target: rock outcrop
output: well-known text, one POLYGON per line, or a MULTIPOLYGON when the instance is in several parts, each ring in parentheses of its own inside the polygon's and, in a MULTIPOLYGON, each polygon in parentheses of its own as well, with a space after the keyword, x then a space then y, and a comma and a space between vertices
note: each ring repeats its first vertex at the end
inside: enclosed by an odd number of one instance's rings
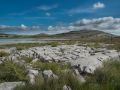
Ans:
POLYGON ((16 86, 20 85, 24 85, 24 83, 22 82, 3 82, 5 83, 1 83, 0 86, 0 90, 13 90, 16 86))
POLYGON ((35 62, 39 60, 49 62, 57 62, 70 63, 71 65, 71 66, 75 67, 79 66, 79 70, 81 70, 81 72, 93 73, 96 68, 102 65, 102 62, 105 60, 118 57, 119 55, 119 53, 115 50, 108 50, 104 48, 98 48, 96 49, 88 47, 73 45, 59 45, 61 46, 54 47, 48 46, 38 47, 34 47, 26 50, 22 50, 14 53, 15 54, 10 55, 9 58, 13 60, 16 60, 16 58, 25 57, 29 57, 33 58, 34 61, 32 62, 35 62))
MULTIPOLYGON (((15 48, 10 49, 10 56, 6 57, 1 57, 0 60, 0 64, 4 62, 6 60, 12 60, 13 62, 18 64, 22 66, 22 65, 25 66, 26 71, 29 78, 29 82, 30 84, 34 84, 35 82, 35 78, 40 75, 45 80, 43 81, 47 81, 50 78, 59 79, 59 77, 55 74, 54 74, 52 70, 38 70, 35 68, 33 68, 31 63, 36 63, 40 61, 49 62, 67 63, 71 64, 71 70, 74 72, 71 74, 75 75, 80 82, 83 83, 85 82, 84 75, 89 74, 93 74, 95 69, 98 67, 102 66, 102 62, 106 60, 108 60, 112 58, 120 58, 120 52, 118 52, 115 50, 108 50, 105 48, 93 48, 81 46, 73 45, 59 45, 61 46, 53 47, 49 46, 35 47, 24 50, 19 51, 15 50, 15 48), (32 58, 32 61, 26 61, 22 59, 23 57, 32 58)), ((21 82, 6 82, 1 84, 0 85, 0 90, 11 90, 18 85, 24 84, 21 82)), ((71 90, 71 88, 69 86, 65 85, 63 86, 63 90, 71 90)))
POLYGON ((35 82, 35 77, 38 76, 39 73, 38 70, 29 69, 28 72, 29 82, 32 84, 36 83, 35 82))

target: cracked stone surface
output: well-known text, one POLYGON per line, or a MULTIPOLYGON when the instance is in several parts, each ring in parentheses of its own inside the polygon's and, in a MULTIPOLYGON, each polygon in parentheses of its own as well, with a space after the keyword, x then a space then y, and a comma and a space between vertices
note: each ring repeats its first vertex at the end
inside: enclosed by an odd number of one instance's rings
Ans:
POLYGON ((41 60, 49 62, 60 62, 69 63, 73 66, 78 66, 79 64, 81 71, 86 71, 88 73, 93 73, 95 69, 99 66, 101 66, 103 61, 108 59, 115 58, 119 57, 120 55, 116 50, 108 50, 105 48, 99 48, 95 49, 88 47, 73 45, 59 45, 61 46, 53 47, 49 46, 35 47, 24 50, 18 51, 10 55, 9 58, 13 59, 11 60, 16 60, 16 58, 19 58, 23 56, 27 57, 31 57, 35 59, 41 60))

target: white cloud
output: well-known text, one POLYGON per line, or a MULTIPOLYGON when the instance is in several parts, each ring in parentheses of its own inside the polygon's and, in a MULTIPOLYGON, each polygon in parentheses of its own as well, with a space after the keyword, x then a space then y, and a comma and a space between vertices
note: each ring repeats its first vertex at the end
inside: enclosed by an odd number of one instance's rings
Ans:
POLYGON ((84 19, 80 20, 73 24, 78 27, 83 27, 88 28, 86 27, 90 28, 88 27, 93 27, 93 29, 98 29, 107 30, 120 29, 120 18, 106 17, 102 17, 104 18, 90 19, 84 19))
MULTIPOLYGON (((61 24, 56 26, 49 26, 47 31, 46 32, 43 28, 42 31, 39 32, 41 32, 45 31, 45 33, 54 34, 67 32, 77 30, 87 29, 90 30, 99 30, 107 32, 118 35, 120 35, 120 18, 106 17, 101 18, 87 19, 85 19, 79 20, 75 22, 74 21, 71 25, 71 23, 67 25, 63 25, 65 24, 61 25, 61 24)), ((41 30, 41 27, 39 26, 27 26, 23 24, 19 25, 21 26, 12 26, 4 25, 0 25, 0 30, 41 30)))
POLYGON ((51 13, 47 12, 46 15, 47 16, 51 16, 51 13))
POLYGON ((67 26, 56 26, 51 28, 51 31, 53 31, 53 33, 58 32, 56 33, 61 32, 65 32, 77 30, 87 29, 90 30, 99 30, 112 33, 118 35, 120 35, 120 18, 106 17, 102 17, 104 18, 89 19, 84 19, 77 21, 71 25, 67 26))
POLYGON ((23 24, 21 24, 21 28, 24 30, 26 30, 28 27, 23 24))
POLYGON ((96 2, 98 3, 93 4, 93 7, 92 5, 87 7, 81 8, 82 7, 73 8, 67 11, 69 15, 77 14, 84 13, 92 13, 96 11, 98 9, 100 9, 105 8, 105 4, 100 2, 96 2))
POLYGON ((37 9, 45 11, 47 11, 58 7, 58 5, 56 3, 55 5, 49 6, 45 5, 37 7, 37 9))
POLYGON ((68 27, 64 26, 48 26, 48 32, 46 33, 51 34, 55 34, 68 32, 73 30, 74 27, 72 26, 66 26, 68 27))
POLYGON ((100 9, 105 7, 105 4, 100 2, 98 2, 93 5, 93 9, 100 9))
POLYGON ((54 27, 52 26, 48 26, 48 30, 50 31, 54 29, 54 27))
POLYGON ((41 28, 40 26, 27 26, 23 24, 19 25, 21 26, 12 26, 4 25, 0 25, 0 30, 37 30, 41 28))

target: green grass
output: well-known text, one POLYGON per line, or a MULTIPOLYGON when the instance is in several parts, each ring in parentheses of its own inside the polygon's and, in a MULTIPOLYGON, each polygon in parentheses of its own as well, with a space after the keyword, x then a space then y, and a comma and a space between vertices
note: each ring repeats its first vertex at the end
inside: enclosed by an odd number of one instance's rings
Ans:
POLYGON ((6 61, 1 64, 0 65, 0 81, 3 82, 17 81, 23 81, 27 80, 25 68, 24 66, 20 66, 19 64, 16 64, 11 61, 6 61))
MULTIPOLYGON (((66 64, 58 63, 53 62, 51 63, 46 62, 38 61, 34 63, 30 62, 32 61, 32 58, 27 58, 23 57, 26 63, 31 64, 33 68, 43 71, 46 70, 51 70, 59 77, 58 79, 52 78, 47 79, 49 80, 44 80, 44 78, 40 75, 36 76, 36 80, 35 84, 31 85, 32 84, 27 83, 24 85, 18 86, 13 90, 62 90, 63 86, 66 85, 70 86, 72 90, 120 90, 120 60, 108 60, 104 62, 103 63, 103 67, 100 67, 95 70, 94 74, 88 75, 85 76, 86 82, 84 83, 80 83, 82 82, 78 81, 77 77, 74 76, 72 71, 70 65, 66 64), (67 72, 63 72, 66 70, 67 70, 67 72)), ((27 73, 24 66, 13 62, 14 61, 7 61, 7 60, 1 64, 0 65, 0 83, 4 82, 21 81, 28 81, 27 74, 27 73)))
POLYGON ((89 86, 89 90, 120 90, 120 60, 110 60, 106 62, 104 62, 103 67, 99 68, 95 70, 94 75, 91 76, 87 78, 87 83, 86 81, 85 86, 84 88, 83 86, 83 90, 87 90, 89 86), (87 89, 84 89, 85 88, 87 87, 87 89))
POLYGON ((58 74, 59 78, 57 79, 52 79, 54 78, 49 79, 46 81, 45 81, 40 77, 35 78, 37 79, 36 83, 33 85, 27 84, 23 86, 18 86, 13 90, 62 90, 63 86, 66 85, 70 86, 72 90, 120 90, 120 60, 110 60, 108 61, 107 61, 103 63, 103 67, 97 68, 94 73, 93 75, 87 75, 86 77, 86 81, 85 83, 81 83, 75 76, 73 76, 72 72, 60 73, 58 74))
POLYGON ((26 57, 24 56, 19 59, 20 60, 24 60, 26 64, 27 62, 28 64, 32 62, 33 58, 29 57, 26 57))
POLYGON ((0 51, 0 57, 4 57, 9 55, 9 53, 2 51, 0 51))
POLYGON ((51 70, 55 73, 57 73, 63 70, 71 68, 70 67, 70 65, 66 64, 57 63, 53 62, 51 63, 45 62, 41 62, 39 61, 35 63, 32 63, 32 66, 35 68, 39 69, 43 71, 44 70, 51 70))
POLYGON ((33 47, 36 47, 49 45, 53 47, 55 47, 61 44, 58 42, 50 42, 48 43, 24 43, 10 44, 0 45, 0 48, 4 48, 8 47, 6 48, 16 47, 17 50, 21 50, 26 49, 33 47))
POLYGON ((111 49, 115 49, 119 51, 120 51, 120 39, 119 38, 115 38, 109 39, 111 38, 107 39, 109 38, 100 39, 102 38, 97 38, 91 39, 87 38, 83 39, 85 38, 81 39, 69 40, 58 41, 60 40, 46 43, 24 43, 10 44, 0 45, 0 48, 7 48, 16 47, 17 49, 18 50, 29 49, 27 48, 36 47, 49 45, 53 47, 55 47, 62 44, 67 45, 72 45, 77 43, 78 44, 82 45, 83 43, 87 43, 88 45, 88 46, 96 48, 103 47, 99 44, 103 43, 104 44, 114 44, 112 45, 108 45, 108 47, 106 48, 111 49))
POLYGON ((106 47, 109 49, 114 49, 118 51, 120 51, 120 43, 115 43, 117 44, 113 44, 106 47))
POLYGON ((62 89, 65 84, 71 86, 72 90, 79 90, 79 88, 81 84, 77 79, 75 76, 74 76, 69 72, 67 73, 65 73, 59 74, 59 78, 57 79, 51 78, 46 81, 42 81, 42 80, 40 77, 39 79, 34 85, 28 84, 27 84, 24 86, 18 86, 13 90, 62 90, 62 89))

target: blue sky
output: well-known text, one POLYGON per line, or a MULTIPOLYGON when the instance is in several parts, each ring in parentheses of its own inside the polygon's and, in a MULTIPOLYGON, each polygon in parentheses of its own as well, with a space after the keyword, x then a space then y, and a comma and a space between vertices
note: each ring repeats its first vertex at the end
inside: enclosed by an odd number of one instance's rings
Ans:
POLYGON ((120 16, 119 10, 120 8, 120 0, 0 0, 0 25, 7 25, 14 26, 18 26, 22 24, 29 26, 40 26, 44 27, 52 25, 54 26, 57 25, 66 25, 68 24, 84 18, 89 19, 95 18, 106 17, 111 16, 115 18, 119 18, 120 16))
POLYGON ((93 18, 104 17, 108 16, 119 17, 120 15, 119 11, 120 5, 120 0, 0 0, 0 24, 5 25, 18 25, 22 24, 29 25, 48 25, 53 24, 51 25, 62 23, 67 23, 72 22, 79 19, 84 18, 93 18), (93 8, 93 4, 97 3, 98 2, 104 3, 105 7, 97 10, 93 10, 92 12, 91 8, 93 8), (72 10, 74 11, 72 14, 72 10), (78 13, 77 11, 78 9, 78 13))

